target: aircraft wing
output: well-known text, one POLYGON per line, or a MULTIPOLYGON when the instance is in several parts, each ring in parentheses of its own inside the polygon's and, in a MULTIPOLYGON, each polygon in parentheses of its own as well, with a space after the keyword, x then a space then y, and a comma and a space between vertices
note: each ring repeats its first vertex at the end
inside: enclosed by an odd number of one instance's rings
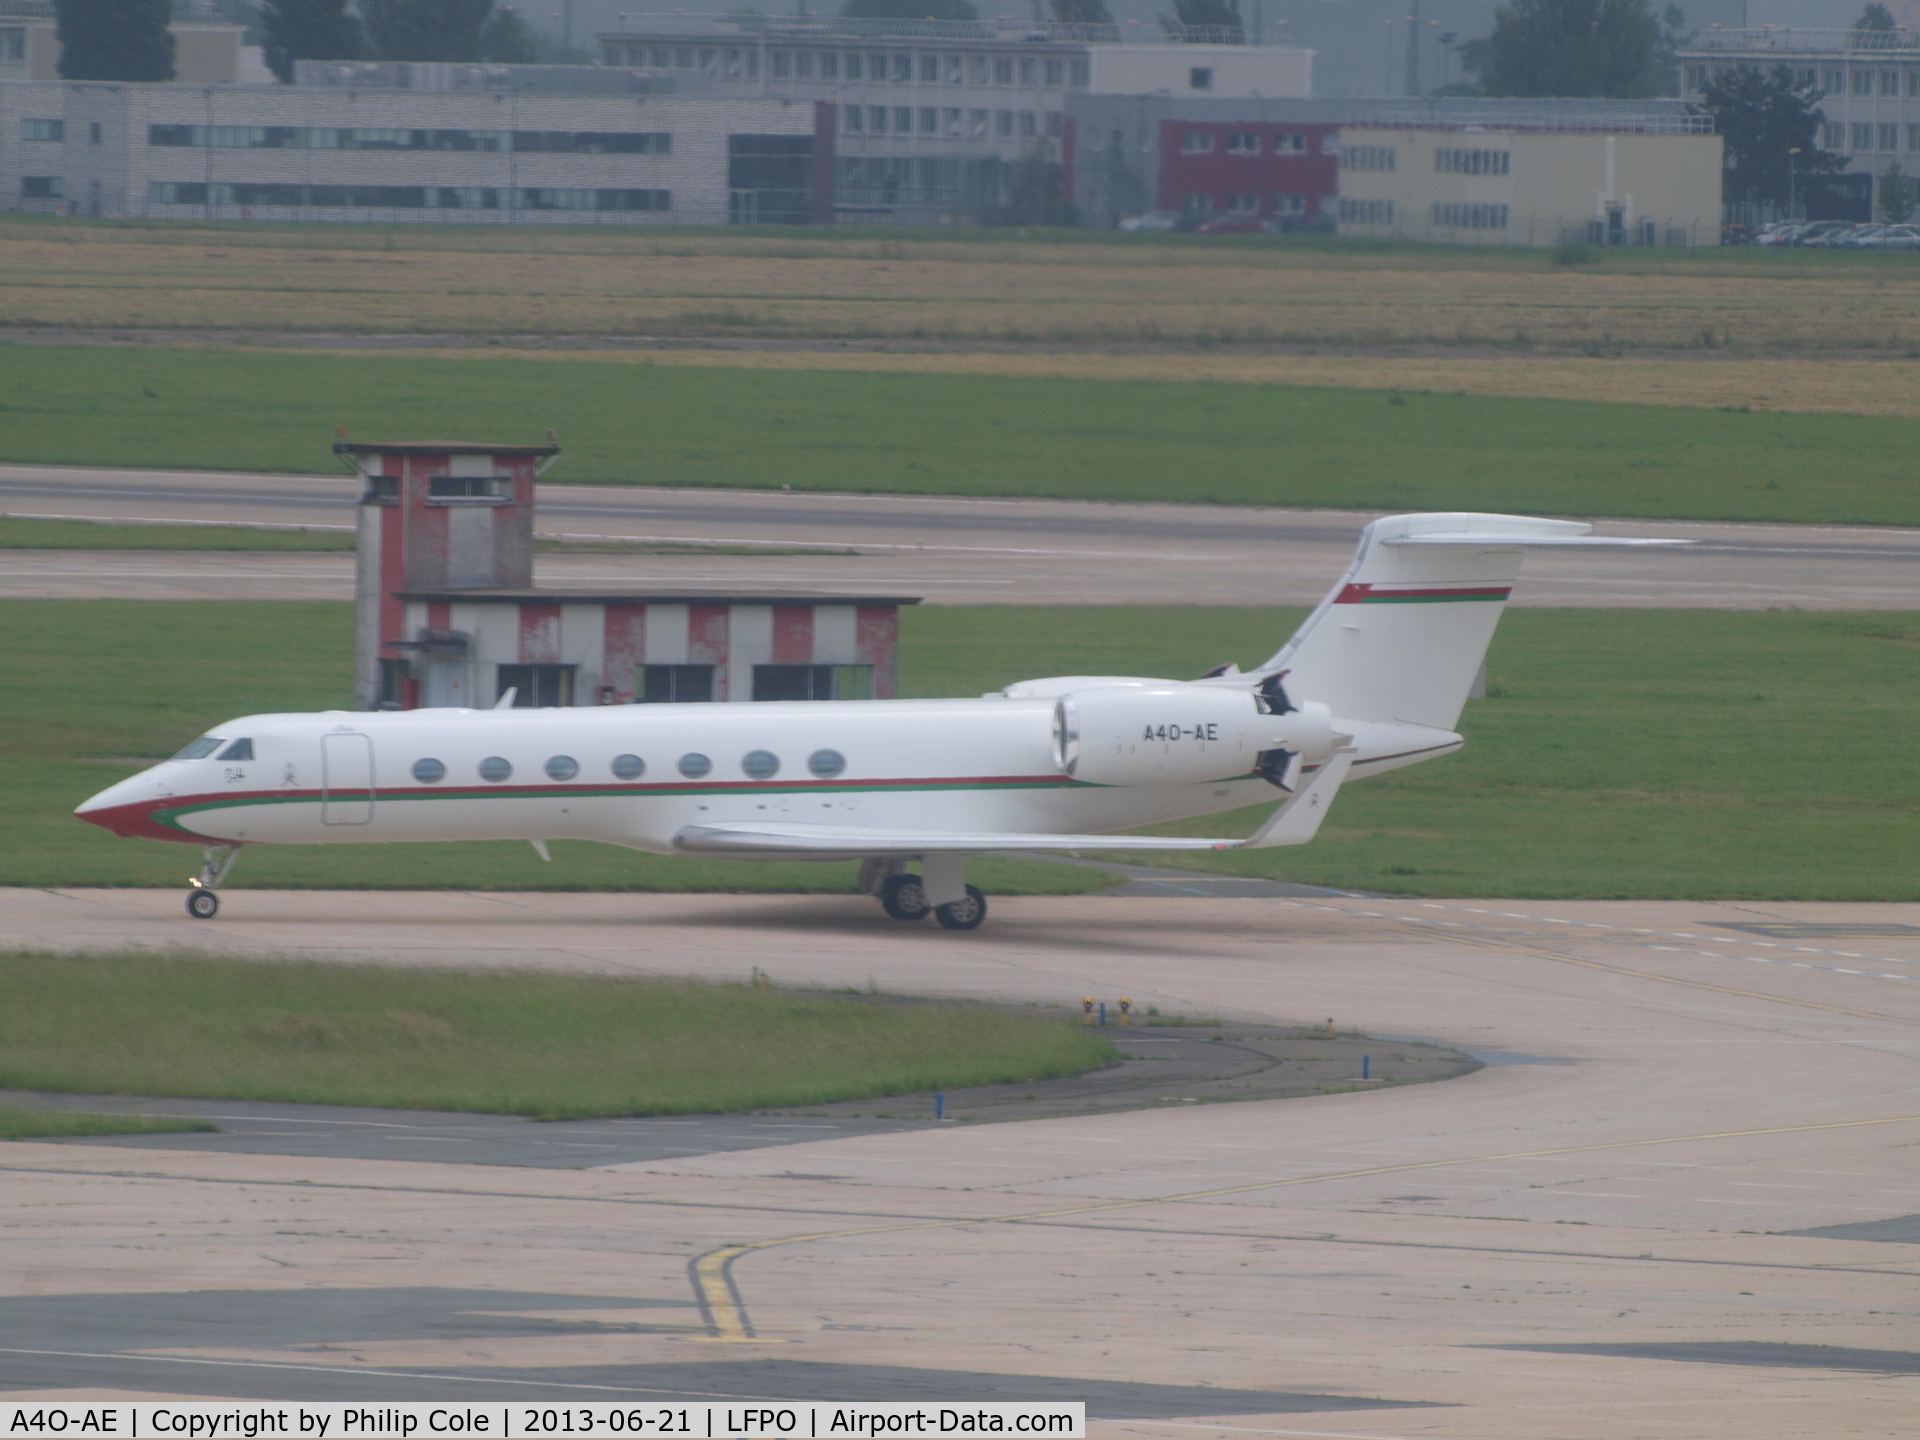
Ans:
POLYGON ((1214 850, 1235 848, 1244 842, 1230 839, 1015 832, 914 831, 845 826, 808 825, 767 822, 726 822, 685 827, 674 836, 674 847, 688 853, 738 853, 812 855, 919 855, 929 853, 981 853, 1015 851, 1143 850, 1214 850))
POLYGON ((701 824, 685 827, 674 836, 674 847, 686 853, 833 856, 972 854, 1017 851, 1186 851, 1258 848, 1307 843, 1317 831, 1333 796, 1349 772, 1355 751, 1342 748, 1251 837, 1246 839, 1014 832, 920 831, 754 821, 701 824))

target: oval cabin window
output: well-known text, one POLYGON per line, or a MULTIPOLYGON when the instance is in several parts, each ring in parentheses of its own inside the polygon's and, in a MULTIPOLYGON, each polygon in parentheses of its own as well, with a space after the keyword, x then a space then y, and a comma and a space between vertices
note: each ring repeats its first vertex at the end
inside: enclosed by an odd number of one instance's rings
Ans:
POLYGON ((808 768, 815 777, 823 779, 836 778, 844 772, 847 763, 844 756, 836 750, 830 749, 816 750, 808 759, 808 768))
POLYGON ((741 769, 750 779, 765 780, 773 778, 779 772, 780 762, 777 756, 766 750, 754 750, 746 754, 741 761, 741 769))
POLYGON ((446 766, 436 758, 422 758, 415 761, 411 769, 411 773, 416 782, 423 784, 435 784, 442 780, 446 773, 446 766))
POLYGON ((635 780, 645 773, 645 765, 641 757, 633 754, 623 754, 615 757, 611 763, 611 770, 615 777, 622 780, 635 780))
POLYGON ((695 752, 683 755, 678 762, 678 767, 681 774, 690 779, 698 779, 707 775, 712 767, 710 759, 703 754, 695 752))
POLYGON ((503 782, 512 776, 512 767, 509 761, 504 758, 495 756, 483 759, 478 766, 478 773, 482 779, 492 782, 503 782))
POLYGON ((555 781, 567 781, 575 777, 579 771, 579 764, 574 758, 563 755, 555 755, 546 762, 545 771, 549 778, 555 781))

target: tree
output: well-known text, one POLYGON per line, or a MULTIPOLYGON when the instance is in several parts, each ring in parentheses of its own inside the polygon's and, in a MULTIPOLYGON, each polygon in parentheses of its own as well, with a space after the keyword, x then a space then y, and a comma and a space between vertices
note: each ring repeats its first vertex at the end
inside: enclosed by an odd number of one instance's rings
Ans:
POLYGON ((169 0, 55 0, 56 36, 60 48, 59 73, 65 79, 131 82, 164 82, 174 79, 175 40, 168 27, 172 15, 169 0))
POLYGON ((1852 28, 1857 32, 1893 32, 1898 28, 1890 9, 1876 0, 1866 5, 1861 15, 1852 28))
POLYGON ((1170 37, 1182 40, 1191 39, 1198 43, 1244 44, 1244 22, 1237 0, 1173 0, 1174 9, 1170 15, 1164 12, 1159 18, 1163 29, 1170 37))
POLYGON ((360 9, 373 57, 383 60, 435 62, 475 62, 483 59, 481 35, 492 9, 493 0, 360 0, 360 9))
POLYGON ((989 211, 984 219, 992 226, 1070 226, 1076 223, 1076 209, 1066 200, 1063 166, 1038 155, 1030 155, 1010 164, 1007 171, 1001 206, 989 211))
POLYGON ((365 39, 358 19, 346 11, 346 0, 265 0, 262 22, 266 63, 283 84, 292 82, 295 61, 303 59, 328 60, 354 60, 365 54, 365 39))
POLYGON ((939 20, 970 21, 978 18, 977 7, 969 0, 845 0, 840 13, 845 18, 860 18, 914 20, 930 19, 939 20))
POLYGON ((1656 62, 1659 74, 1660 94, 1674 96, 1681 93, 1681 64, 1677 53, 1691 44, 1698 36, 1698 29, 1686 29, 1686 14, 1678 3, 1668 3, 1660 13, 1658 38, 1656 44, 1656 62))
POLYGON ((481 60, 495 64, 532 64, 538 59, 538 47, 533 35, 514 7, 509 5, 495 9, 482 28, 480 36, 481 60))
POLYGON ((1899 163, 1891 162, 1879 180, 1879 207, 1884 218, 1891 224, 1904 224, 1911 218, 1916 208, 1915 182, 1904 176, 1899 163))
POLYGON ((1525 96, 1645 98, 1659 90, 1659 27, 1645 0, 1513 0, 1497 11, 1482 79, 1485 93, 1492 96, 1525 96))
POLYGON ((1725 145, 1725 195, 1728 200, 1789 205, 1799 176, 1836 172, 1846 166, 1846 156, 1819 149, 1815 137, 1824 113, 1815 107, 1819 92, 1812 87, 1797 87, 1788 67, 1779 66, 1768 72, 1741 67, 1711 80, 1704 91, 1699 109, 1712 116, 1725 145))

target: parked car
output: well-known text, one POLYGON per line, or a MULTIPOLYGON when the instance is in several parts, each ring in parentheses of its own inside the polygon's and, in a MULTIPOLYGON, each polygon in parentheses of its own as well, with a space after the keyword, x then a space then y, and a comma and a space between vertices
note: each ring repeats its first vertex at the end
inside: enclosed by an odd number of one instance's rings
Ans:
POLYGON ((1208 235, 1250 233, 1264 233, 1268 227, 1268 222, 1256 213, 1229 213, 1212 217, 1195 226, 1194 233, 1208 235))
POLYGON ((1136 216, 1122 217, 1117 227, 1123 232, 1171 232, 1183 228, 1184 217, 1176 211, 1155 211, 1136 216))
POLYGON ((1831 244, 1831 237, 1836 234, 1849 231, 1853 228, 1851 222, 1824 220, 1811 222, 1800 231, 1793 242, 1797 246, 1825 246, 1831 244))
POLYGON ((1798 222, 1771 222, 1762 226, 1753 235, 1750 243, 1761 246, 1782 246, 1792 244, 1804 226, 1798 222))
POLYGON ((1845 231, 1835 232, 1828 238, 1827 243, 1830 248, 1863 248, 1872 240, 1888 228, 1885 224, 1859 224, 1845 231))
POLYGON ((1893 225, 1882 226, 1877 235, 1859 243, 1865 248, 1877 250, 1911 250, 1920 249, 1920 225, 1907 224, 1893 225))

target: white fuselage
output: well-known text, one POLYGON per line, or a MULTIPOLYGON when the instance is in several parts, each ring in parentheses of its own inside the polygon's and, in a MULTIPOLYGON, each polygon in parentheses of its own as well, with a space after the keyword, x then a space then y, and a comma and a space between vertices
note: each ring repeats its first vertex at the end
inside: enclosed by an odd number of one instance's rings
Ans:
MULTIPOLYGON (((595 708, 255 715, 217 727, 220 746, 208 757, 165 761, 93 797, 78 813, 118 833, 202 844, 389 842, 483 839, 590 840, 674 854, 674 837, 689 826, 772 821, 863 830, 1034 833, 1103 833, 1283 799, 1256 774, 1194 784, 1092 785, 1071 779, 1055 762, 1052 699, 984 699, 638 705, 595 708), (239 740, 250 741, 251 758, 219 758, 239 740)), ((1357 746, 1354 775, 1377 774, 1458 748, 1458 735, 1426 726, 1340 722, 1357 746)))

